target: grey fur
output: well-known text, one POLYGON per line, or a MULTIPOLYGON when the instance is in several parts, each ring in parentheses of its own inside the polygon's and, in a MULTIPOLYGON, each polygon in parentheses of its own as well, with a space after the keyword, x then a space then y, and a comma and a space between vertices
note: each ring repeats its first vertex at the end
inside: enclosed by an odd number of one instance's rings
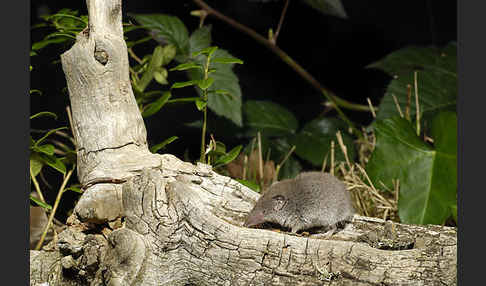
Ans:
POLYGON ((245 223, 246 228, 266 222, 276 223, 284 227, 290 228, 293 233, 304 230, 315 228, 335 229, 337 224, 351 219, 355 212, 349 192, 346 189, 344 183, 328 173, 316 172, 305 172, 300 174, 294 179, 288 179, 277 182, 271 185, 269 189, 260 197, 253 209, 249 214, 245 223))

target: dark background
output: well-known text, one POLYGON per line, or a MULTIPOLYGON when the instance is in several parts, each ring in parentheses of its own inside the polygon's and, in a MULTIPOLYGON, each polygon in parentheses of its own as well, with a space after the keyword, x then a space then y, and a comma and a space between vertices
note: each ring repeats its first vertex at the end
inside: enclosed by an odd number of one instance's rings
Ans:
MULTIPOLYGON (((391 52, 410 45, 426 46, 431 45, 441 46, 457 39, 457 1, 443 0, 342 1, 349 18, 343 19, 322 14, 299 0, 291 0, 278 40, 277 45, 308 71, 323 85, 341 97, 357 103, 366 104, 366 97, 370 98, 374 105, 378 105, 390 78, 382 71, 364 68, 391 52)), ((223 48, 244 61, 244 65, 235 65, 235 71, 239 78, 243 99, 269 100, 281 104, 293 112, 299 120, 301 126, 306 122, 317 117, 322 111, 323 96, 301 78, 288 66, 266 48, 249 37, 215 18, 208 17, 205 23, 212 25, 213 45, 223 48)), ((67 49, 61 47, 49 46, 40 51, 40 55, 30 58, 34 69, 31 73, 31 89, 41 89, 44 95, 31 97, 31 114, 41 111, 55 112, 60 117, 54 124, 52 119, 37 119, 31 123, 31 128, 44 129, 68 125, 65 108, 69 103, 65 79, 58 56, 67 49)), ((193 105, 167 105, 156 115, 145 119, 150 147, 175 134, 179 139, 163 151, 183 158, 186 151, 190 160, 196 160, 199 154, 200 130, 183 125, 201 119, 202 115, 193 105)), ((269 28, 276 29, 285 1, 259 1, 245 0, 223 1, 209 0, 205 3, 265 36, 269 28)), ((191 32, 198 27, 199 19, 188 14, 198 8, 192 1, 180 0, 176 1, 123 1, 124 22, 130 20, 126 13, 163 13, 178 16, 191 32)), ((47 13, 52 14, 63 8, 78 10, 82 14, 87 14, 85 1, 63 1, 40 0, 31 2, 31 25, 38 23, 40 14, 47 13)), ((232 134, 234 126, 211 113, 208 122, 210 131, 230 148, 243 143, 232 134)), ((349 117, 360 125, 368 125, 372 119, 371 114, 344 110, 349 117)), ((31 33, 31 42, 39 41, 48 33, 44 29, 33 29, 31 33)), ((140 56, 152 52, 155 43, 136 48, 135 52, 140 56)), ((178 96, 195 96, 195 90, 188 88, 177 90, 178 96)), ((174 73, 170 73, 169 80, 185 80, 174 73)), ((134 33, 127 36, 142 36, 134 33)))
MULTIPOLYGON (((343 19, 324 15, 299 0, 291 0, 277 44, 324 85, 341 97, 357 103, 366 104, 367 96, 377 106, 389 79, 382 71, 364 68, 369 64, 385 56, 391 52, 409 45, 443 45, 457 40, 457 2, 444 0, 343 1, 349 19, 343 19)), ((213 44, 225 49, 244 61, 244 65, 236 65, 235 71, 239 78, 244 102, 249 99, 270 100, 285 106, 295 113, 301 124, 318 116, 322 109, 319 104, 323 99, 321 95, 275 55, 248 36, 214 18, 208 17, 205 22, 213 26, 212 32, 213 44)), ((62 91, 66 84, 60 63, 53 65, 49 63, 57 59, 62 50, 49 46, 31 60, 35 70, 31 73, 31 88, 41 89, 46 96, 33 98, 31 111, 49 110, 58 113, 62 121, 66 118, 64 109, 69 103, 67 93, 62 91)), ((255 0, 216 1, 207 1, 207 3, 224 14, 266 36, 268 28, 276 28, 285 1, 273 1, 259 2, 255 0)), ((184 130, 180 124, 200 119, 200 115, 193 106, 169 106, 156 116, 146 119, 149 143, 155 144, 172 135, 178 135, 180 147, 198 146, 199 130, 184 130), (163 125, 176 114, 179 122, 180 114, 185 114, 179 124, 163 125)), ((191 31, 197 28, 199 19, 188 14, 198 8, 192 1, 123 1, 124 22, 129 19, 126 13, 164 13, 178 16, 191 31)), ((87 14, 84 1, 62 1, 41 0, 31 3, 31 24, 39 22, 38 15, 46 12, 53 13, 62 8, 71 8, 87 14)), ((347 115, 362 125, 370 122, 371 116, 367 113, 346 111, 347 115)), ((45 36, 40 30, 32 30, 31 41, 35 42, 45 36)), ((152 51, 149 47, 135 49, 139 56, 152 51)), ((194 96, 194 90, 188 90, 189 96, 194 96)), ((232 140, 231 136, 224 135, 226 140, 232 140)))

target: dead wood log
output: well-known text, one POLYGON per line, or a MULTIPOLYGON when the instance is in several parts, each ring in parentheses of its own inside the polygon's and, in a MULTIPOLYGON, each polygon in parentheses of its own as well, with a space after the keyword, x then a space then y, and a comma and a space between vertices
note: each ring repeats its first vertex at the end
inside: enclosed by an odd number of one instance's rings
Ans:
POLYGON ((87 0, 90 25, 78 38, 75 45, 61 57, 69 89, 73 116, 73 131, 77 144, 79 178, 85 190, 68 222, 69 226, 52 242, 41 251, 31 251, 31 286, 47 282, 54 285, 456 285, 456 264, 457 236, 455 228, 435 226, 419 226, 399 224, 358 216, 340 232, 325 240, 316 235, 297 235, 269 230, 243 228, 243 221, 260 195, 231 179, 213 172, 210 166, 184 162, 171 155, 150 154, 147 147, 145 127, 133 95, 128 74, 128 58, 121 25, 121 0, 87 0))

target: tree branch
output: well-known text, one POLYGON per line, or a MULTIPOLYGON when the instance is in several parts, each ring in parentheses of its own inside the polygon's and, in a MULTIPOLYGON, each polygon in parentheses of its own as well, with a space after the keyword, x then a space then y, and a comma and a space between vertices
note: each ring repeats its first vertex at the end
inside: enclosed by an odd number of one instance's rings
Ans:
POLYGON ((308 72, 299 64, 286 53, 271 41, 262 36, 252 29, 246 26, 245 26, 214 9, 201 0, 193 0, 195 4, 202 8, 208 15, 212 15, 253 38, 259 43, 265 46, 279 57, 300 75, 305 80, 318 90, 331 102, 341 118, 355 131, 358 136, 362 137, 361 133, 347 117, 340 108, 341 107, 351 110, 369 112, 370 108, 366 105, 352 103, 335 95, 333 92, 323 86, 308 72))

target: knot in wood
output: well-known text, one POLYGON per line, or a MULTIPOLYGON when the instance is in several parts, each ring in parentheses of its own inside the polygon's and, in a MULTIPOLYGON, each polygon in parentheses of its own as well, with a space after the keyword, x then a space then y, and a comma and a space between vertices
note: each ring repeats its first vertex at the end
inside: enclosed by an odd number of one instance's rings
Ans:
POLYGON ((105 66, 108 61, 108 57, 109 59, 108 53, 104 50, 96 50, 94 54, 95 59, 100 63, 105 66))

